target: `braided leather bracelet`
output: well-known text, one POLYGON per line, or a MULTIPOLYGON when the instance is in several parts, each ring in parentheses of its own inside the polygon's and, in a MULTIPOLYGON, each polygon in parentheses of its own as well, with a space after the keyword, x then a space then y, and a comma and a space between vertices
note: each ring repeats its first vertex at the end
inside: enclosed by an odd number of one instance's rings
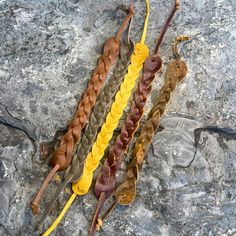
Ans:
POLYGON ((159 46, 160 46, 166 31, 174 14, 179 7, 179 3, 180 2, 176 1, 175 5, 160 35, 155 52, 147 58, 145 62, 143 76, 140 82, 134 97, 134 101, 131 107, 130 112, 127 117, 124 126, 122 127, 120 135, 118 136, 107 157, 104 163, 102 171, 98 176, 95 185, 95 194, 99 199, 97 207, 90 230, 90 236, 94 234, 98 217, 106 200, 110 197, 115 187, 116 181, 116 175, 121 163, 123 156, 129 145, 138 127, 144 111, 144 107, 146 103, 147 98, 151 91, 151 84, 155 77, 156 73, 160 70, 162 65, 162 61, 158 53, 159 46))
POLYGON ((63 181, 58 188, 53 198, 47 207, 42 218, 42 223, 50 212, 54 204, 58 198, 60 193, 65 187, 69 182, 73 181, 78 179, 82 173, 84 161, 89 151, 92 146, 97 134, 98 130, 102 123, 104 119, 108 109, 112 102, 112 98, 118 89, 127 70, 128 66, 130 62, 131 55, 134 49, 134 45, 132 41, 128 38, 129 32, 128 30, 126 43, 121 43, 119 59, 118 60, 112 76, 104 87, 102 91, 96 104, 95 105, 88 124, 85 129, 84 135, 82 136, 81 143, 79 144, 77 152, 73 158, 71 165, 67 169, 65 173, 65 177, 63 181))
POLYGON ((122 115, 125 108, 127 104, 136 80, 142 68, 144 62, 147 57, 149 52, 147 47, 144 43, 146 37, 146 33, 149 14, 149 2, 150 1, 146 0, 147 11, 141 42, 137 43, 135 46, 134 52, 131 57, 131 63, 128 68, 128 72, 125 77, 120 89, 116 95, 114 103, 112 105, 111 110, 108 114, 95 143, 92 148, 92 152, 89 153, 86 159, 82 175, 79 180, 72 185, 72 189, 74 193, 71 196, 61 213, 51 226, 43 235, 45 236, 50 234, 56 227, 60 222, 66 212, 74 200, 77 195, 82 195, 87 193, 91 185, 93 173, 99 164, 100 159, 102 158, 105 150, 113 134, 113 130, 117 127, 119 120, 122 115))
POLYGON ((82 99, 78 105, 77 110, 70 124, 67 132, 62 138, 59 146, 55 152, 50 162, 52 168, 31 204, 31 208, 34 214, 39 213, 39 206, 41 198, 48 184, 57 171, 61 171, 66 169, 70 165, 71 161, 71 157, 73 150, 74 145, 80 141, 81 131, 85 126, 95 103, 96 99, 107 76, 111 67, 115 62, 115 60, 118 55, 119 51, 120 39, 124 30, 132 17, 133 17, 134 13, 133 5, 130 5, 129 12, 116 36, 117 37, 112 37, 107 40, 104 46, 103 54, 100 56, 97 67, 93 73, 91 78, 85 91, 82 99))
POLYGON ((138 178, 144 159, 154 135, 159 127, 160 119, 163 115, 172 93, 175 89, 178 83, 179 83, 186 77, 187 73, 187 67, 184 61, 180 60, 179 54, 177 50, 177 46, 181 41, 185 40, 189 40, 189 37, 181 36, 176 38, 175 43, 173 47, 173 52, 176 58, 176 59, 169 64, 165 75, 165 79, 164 84, 162 88, 159 93, 157 100, 149 113, 147 122, 142 129, 140 134, 136 141, 133 154, 133 158, 127 167, 127 171, 125 179, 115 190, 115 196, 116 200, 106 212, 103 217, 98 219, 96 227, 98 231, 99 230, 104 221, 115 207, 118 204, 125 205, 129 205, 134 201, 136 194, 136 186, 138 178))

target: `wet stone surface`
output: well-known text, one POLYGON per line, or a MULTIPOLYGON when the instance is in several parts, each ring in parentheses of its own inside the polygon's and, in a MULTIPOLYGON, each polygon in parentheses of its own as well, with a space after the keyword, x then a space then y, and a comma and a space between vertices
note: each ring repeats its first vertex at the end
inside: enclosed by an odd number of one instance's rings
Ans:
MULTIPOLYGON (((188 35, 193 39, 179 48, 182 56, 188 65, 189 73, 173 94, 161 123, 161 127, 155 136, 140 174, 136 201, 128 207, 120 206, 114 211, 104 225, 99 235, 175 236, 190 235, 202 236, 207 235, 213 236, 218 235, 228 236, 236 234, 236 121, 236 82, 235 78, 236 70, 236 36, 235 27, 236 2, 232 0, 194 1, 181 1, 181 7, 169 29, 160 50, 160 54, 164 63, 163 70, 154 82, 153 91, 147 105, 146 114, 154 101, 163 82, 164 74, 167 65, 173 57, 171 48, 175 35, 188 35)), ((39 159, 40 143, 53 141, 57 131, 64 131, 68 124, 101 52, 103 44, 107 38, 116 33, 126 13, 116 8, 121 4, 128 5, 128 1, 83 1, 55 1, 3 0, 0 3, 0 186, 0 235, 39 235, 35 230, 41 216, 33 217, 29 208, 29 203, 49 170, 48 161, 39 159)), ((60 225, 52 235, 87 235, 88 230, 97 201, 92 190, 86 196, 77 198, 60 225)), ((151 52, 154 47, 155 41, 174 1, 151 1, 151 8, 147 42, 151 52)), ((130 37, 136 42, 140 40, 145 10, 144 1, 135 1, 136 12, 130 37)), ((69 185, 60 196, 50 216, 46 220, 44 230, 48 227, 56 217, 70 195, 69 185)), ((51 183, 47 190, 41 206, 42 211, 50 200, 60 180, 58 175, 51 183)), ((121 175, 125 170, 125 163, 123 163, 121 175)), ((126 155, 126 163, 131 155, 126 155)))

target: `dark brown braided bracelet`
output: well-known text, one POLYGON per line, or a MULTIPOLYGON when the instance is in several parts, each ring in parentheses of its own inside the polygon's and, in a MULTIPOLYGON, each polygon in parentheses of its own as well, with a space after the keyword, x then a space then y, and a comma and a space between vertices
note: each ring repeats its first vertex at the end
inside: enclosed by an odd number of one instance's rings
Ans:
POLYGON ((176 59, 169 64, 165 75, 165 79, 164 84, 162 88, 159 93, 157 100, 149 113, 147 121, 142 129, 140 134, 136 141, 133 154, 133 157, 127 168, 127 171, 125 179, 115 190, 115 196, 116 200, 107 211, 102 218, 98 219, 97 225, 97 229, 99 229, 104 221, 115 207, 118 204, 125 205, 129 205, 134 201, 136 194, 136 188, 139 172, 140 171, 150 144, 158 128, 160 123, 160 119, 163 115, 172 93, 175 89, 178 83, 179 83, 186 77, 187 73, 187 67, 184 61, 180 60, 179 54, 177 50, 177 46, 181 41, 185 40, 189 40, 189 37, 181 36, 176 38, 175 43, 173 47, 173 52, 176 58, 176 59))
POLYGON ((108 82, 104 87, 101 93, 97 102, 94 107, 93 111, 91 114, 90 121, 87 126, 78 148, 77 152, 74 157, 71 164, 68 168, 65 173, 65 179, 58 188, 53 198, 48 205, 44 214, 41 221, 42 223, 44 220, 50 212, 60 193, 70 181, 77 180, 80 176, 83 169, 83 164, 92 145, 98 131, 98 129, 106 116, 107 111, 110 106, 112 102, 112 98, 116 92, 119 88, 119 86, 122 82, 123 78, 127 71, 130 61, 131 56, 134 49, 134 45, 132 41, 127 38, 126 42, 121 44, 120 51, 119 59, 118 60, 112 76, 108 82))
POLYGON ((115 187, 116 181, 116 173, 120 166, 122 159, 127 148, 132 139, 134 134, 138 128, 140 120, 142 117, 147 98, 151 91, 151 84, 155 77, 156 73, 160 70, 162 65, 162 61, 158 53, 161 43, 170 23, 170 22, 179 6, 179 1, 175 0, 175 5, 163 28, 158 41, 156 47, 154 54, 150 55, 145 62, 144 67, 143 75, 134 96, 134 101, 132 104, 130 112, 126 119, 125 124, 122 128, 120 135, 117 138, 114 144, 110 150, 108 155, 104 163, 102 171, 98 176, 95 185, 95 193, 99 200, 98 204, 93 220, 90 230, 90 236, 93 235, 96 227, 98 217, 105 202, 111 195, 115 187))
POLYGON ((81 134, 81 130, 84 128, 91 113, 93 106, 95 105, 96 99, 100 92, 102 86, 112 65, 115 63, 116 58, 119 54, 119 50, 120 40, 123 32, 134 14, 134 7, 131 3, 129 10, 129 12, 124 21, 116 36, 108 39, 105 43, 103 53, 99 59, 97 67, 93 73, 91 78, 85 91, 82 99, 78 105, 77 110, 70 124, 67 132, 62 138, 59 146, 52 157, 50 164, 52 168, 31 204, 31 207, 34 214, 39 213, 39 205, 42 195, 51 179, 57 171, 61 171, 66 169, 70 165, 71 161, 71 157, 73 152, 74 145, 79 142, 81 134))

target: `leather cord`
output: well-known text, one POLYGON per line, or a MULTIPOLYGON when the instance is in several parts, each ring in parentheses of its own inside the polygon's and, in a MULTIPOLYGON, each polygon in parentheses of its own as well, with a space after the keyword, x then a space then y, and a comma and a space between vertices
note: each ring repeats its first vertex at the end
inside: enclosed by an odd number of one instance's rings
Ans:
POLYGON ((164 26, 159 39, 154 54, 150 55, 145 62, 144 67, 143 76, 135 93, 134 100, 129 113, 126 119, 125 124, 122 128, 120 134, 117 138, 114 144, 111 148, 103 166, 102 171, 98 176, 96 180, 95 187, 95 193, 99 200, 98 203, 99 209, 97 209, 90 230, 89 235, 91 236, 94 234, 96 227, 96 223, 102 207, 105 202, 101 196, 105 196, 106 200, 111 196, 116 184, 116 174, 119 169, 124 155, 138 127, 143 114, 147 98, 151 91, 151 84, 154 79, 156 74, 161 68, 162 64, 162 60, 158 54, 158 50, 160 45, 162 41, 172 18, 173 18, 174 14, 179 7, 178 0, 173 9, 164 26))
POLYGON ((38 214, 40 201, 43 194, 50 181, 54 175, 57 171, 61 171, 67 169, 71 162, 71 158, 73 151, 74 145, 79 142, 82 130, 85 126, 90 115, 93 107, 95 105, 96 99, 99 94, 103 84, 111 67, 115 62, 116 58, 119 54, 119 50, 120 40, 123 32, 134 14, 134 7, 131 3, 129 10, 129 12, 124 21, 116 36, 117 37, 112 37, 107 40, 104 46, 103 53, 99 58, 97 67, 93 73, 91 78, 81 100, 78 105, 77 109, 72 120, 70 124, 67 132, 62 138, 60 142, 59 146, 52 157, 50 161, 51 170, 35 197, 31 203, 31 209, 34 214, 38 214))

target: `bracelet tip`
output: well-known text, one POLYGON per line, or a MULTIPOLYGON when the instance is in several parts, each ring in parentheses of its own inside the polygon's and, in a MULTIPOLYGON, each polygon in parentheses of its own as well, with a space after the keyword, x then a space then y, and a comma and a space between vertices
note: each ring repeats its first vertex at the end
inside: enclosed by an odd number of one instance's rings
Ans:
POLYGON ((32 201, 30 205, 30 207, 32 211, 33 215, 35 215, 39 214, 40 210, 38 203, 36 201, 32 201))

